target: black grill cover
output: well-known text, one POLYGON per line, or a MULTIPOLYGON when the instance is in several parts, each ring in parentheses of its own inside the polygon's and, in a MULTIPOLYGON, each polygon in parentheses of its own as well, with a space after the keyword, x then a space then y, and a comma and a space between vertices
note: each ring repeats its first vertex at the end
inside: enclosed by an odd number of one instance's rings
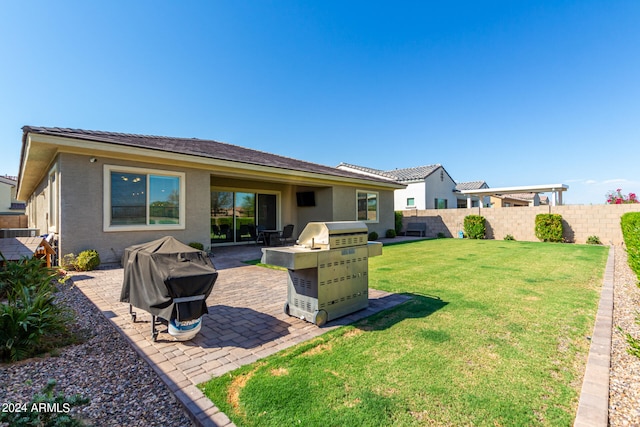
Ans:
POLYGON ((208 312, 205 300, 210 294, 218 275, 217 271, 206 253, 182 243, 170 236, 126 248, 123 257, 124 277, 120 300, 168 321, 174 319, 185 321, 197 319, 208 312), (191 301, 175 302, 175 298, 186 299, 191 301))

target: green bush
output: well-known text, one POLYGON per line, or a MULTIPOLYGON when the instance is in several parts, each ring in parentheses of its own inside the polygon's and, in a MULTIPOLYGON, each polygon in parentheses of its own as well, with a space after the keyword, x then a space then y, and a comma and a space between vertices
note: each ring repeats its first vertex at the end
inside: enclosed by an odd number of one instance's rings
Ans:
POLYGON ((34 289, 43 284, 47 284, 57 276, 56 272, 52 269, 46 268, 43 259, 25 257, 16 262, 7 262, 0 252, 0 257, 3 261, 3 265, 0 269, 0 300, 6 298, 8 293, 13 289, 19 289, 24 286, 30 289, 34 289))
POLYGON ((395 230, 393 229, 388 229, 386 232, 385 237, 388 238, 395 238, 396 236, 397 235, 395 230))
POLYGON ((189 246, 196 249, 203 251, 204 250, 204 246, 202 243, 196 242, 191 242, 187 245, 189 246))
POLYGON ((56 384, 56 380, 50 379, 47 384, 40 393, 34 395, 30 403, 18 402, 14 405, 20 405, 20 411, 4 411, 0 412, 0 424, 6 424, 12 426, 39 426, 66 427, 83 426, 81 422, 73 418, 68 412, 70 408, 87 404, 90 400, 78 394, 68 397, 61 392, 54 395, 53 390, 56 384), (58 411, 38 410, 31 410, 33 407, 38 408, 42 403, 48 408, 58 408, 58 411))
POLYGON ((586 244, 598 245, 602 245, 602 243, 598 236, 592 235, 594 236, 589 236, 586 241, 586 244))
POLYGON ((98 252, 95 250, 85 250, 78 255, 75 260, 74 264, 74 268, 79 271, 88 271, 93 270, 100 265, 100 260, 98 252))
POLYGON ((0 271, 0 280, 6 300, 0 304, 0 360, 5 361, 9 360, 16 361, 44 352, 57 345, 60 340, 52 338, 64 332, 66 323, 69 318, 68 312, 54 304, 53 294, 55 290, 53 279, 57 276, 55 270, 46 268, 42 260, 33 258, 25 258, 17 262, 6 262, 0 271))
POLYGON ((483 216, 475 215, 469 215, 464 218, 464 231, 466 236, 471 239, 484 239, 486 230, 485 222, 485 218, 483 216))
POLYGON ((368 239, 369 241, 373 241, 377 240, 379 236, 377 232, 373 231, 368 234, 368 239))
POLYGON ((504 240, 509 241, 515 241, 516 239, 511 234, 507 234, 504 238, 504 240))
POLYGON ((437 238, 439 239, 444 238, 446 237, 444 233, 442 232, 438 232, 437 234, 437 238))
POLYGON ((394 225, 396 235, 398 235, 401 233, 403 226, 403 215, 402 211, 396 211, 394 212, 395 216, 395 220, 394 225))
POLYGON ((629 212, 622 215, 621 220, 621 226, 623 237, 626 247, 629 265, 639 279, 640 279, 640 212, 629 212))
POLYGON ((538 239, 545 242, 563 242, 563 233, 562 216, 558 214, 537 214, 535 220, 535 234, 538 239))

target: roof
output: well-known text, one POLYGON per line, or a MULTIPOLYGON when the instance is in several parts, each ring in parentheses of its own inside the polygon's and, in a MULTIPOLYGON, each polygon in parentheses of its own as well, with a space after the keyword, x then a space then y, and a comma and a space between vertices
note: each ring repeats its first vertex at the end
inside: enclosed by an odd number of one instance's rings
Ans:
POLYGON ((13 186, 17 184, 15 177, 7 176, 8 175, 2 176, 0 174, 0 183, 8 184, 9 185, 13 186))
POLYGON ((376 169, 355 165, 345 163, 341 163, 338 168, 343 167, 359 171, 367 175, 375 175, 400 182, 407 181, 423 180, 434 172, 443 165, 438 164, 390 170, 384 171, 376 169))
POLYGON ((48 243, 41 237, 14 237, 10 238, 0 238, 0 252, 7 261, 17 261, 24 257, 33 257, 38 248, 43 247, 49 248, 48 243))
POLYGON ((27 141, 29 136, 41 136, 67 138, 82 142, 86 141, 88 147, 93 143, 108 144, 112 147, 120 147, 124 150, 133 148, 173 154, 185 155, 205 159, 211 159, 247 165, 247 167, 256 166, 316 174, 337 178, 354 179, 360 181, 368 181, 372 183, 382 183, 386 186, 393 184, 387 179, 375 176, 365 177, 361 174, 354 172, 252 149, 213 140, 145 135, 52 127, 44 127, 24 126, 19 182, 22 187, 27 141))
POLYGON ((395 177, 399 181, 405 181, 422 180, 426 178, 442 166, 439 164, 430 165, 422 166, 385 171, 385 173, 395 177))
POLYGON ((459 191, 466 190, 471 190, 484 188, 488 188, 488 186, 485 181, 472 181, 470 182, 465 182, 457 183, 455 189, 459 191))
POLYGON ((461 193, 479 196, 486 195, 494 195, 498 194, 502 195, 509 194, 511 195, 521 193, 563 192, 568 190, 569 185, 559 184, 538 185, 528 186, 506 187, 494 188, 461 190, 461 193))

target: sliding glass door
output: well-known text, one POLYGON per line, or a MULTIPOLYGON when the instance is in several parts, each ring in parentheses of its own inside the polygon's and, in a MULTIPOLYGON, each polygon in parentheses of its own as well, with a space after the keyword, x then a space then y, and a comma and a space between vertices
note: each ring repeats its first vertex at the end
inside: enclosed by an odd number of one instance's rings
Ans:
POLYGON ((211 190, 211 244, 248 242, 255 240, 258 228, 273 229, 277 228, 277 198, 275 194, 265 194, 248 192, 220 191, 211 190))

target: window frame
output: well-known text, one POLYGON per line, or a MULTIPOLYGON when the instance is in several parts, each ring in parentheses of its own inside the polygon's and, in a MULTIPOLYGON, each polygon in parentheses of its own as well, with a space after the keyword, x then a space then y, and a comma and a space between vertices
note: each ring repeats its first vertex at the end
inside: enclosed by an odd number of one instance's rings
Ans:
MULTIPOLYGON (((356 220, 361 221, 367 223, 379 223, 380 211, 380 197, 379 192, 375 191, 363 190, 358 189, 356 192, 356 204, 355 208, 356 212, 356 220), (361 219, 358 217, 359 209, 358 207, 359 195, 363 193, 367 195, 367 203, 371 195, 374 195, 376 202, 375 219, 369 220, 371 219, 361 219)), ((369 212, 367 208, 367 213, 369 212)))
POLYGON ((48 199, 49 207, 48 205, 46 224, 47 222, 47 233, 57 233, 58 229, 59 207, 60 207, 59 200, 59 185, 58 167, 56 163, 48 172, 48 199))
POLYGON ((105 164, 103 170, 103 232, 131 231, 181 230, 186 229, 186 174, 182 172, 164 170, 147 168, 112 165, 105 164), (115 172, 144 174, 146 177, 146 224, 116 225, 111 225, 111 174, 115 172), (150 209, 149 202, 149 194, 150 176, 157 176, 178 178, 180 195, 179 198, 179 216, 177 224, 149 224, 150 209))

